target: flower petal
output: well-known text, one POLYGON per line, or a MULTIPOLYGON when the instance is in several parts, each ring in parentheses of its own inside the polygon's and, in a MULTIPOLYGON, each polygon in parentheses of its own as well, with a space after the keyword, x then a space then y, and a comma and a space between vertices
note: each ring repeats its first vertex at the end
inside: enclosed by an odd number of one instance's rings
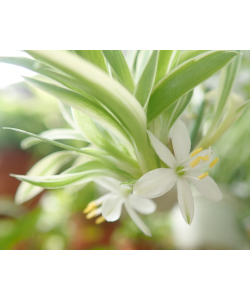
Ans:
POLYGON ((177 120, 173 126, 172 129, 171 135, 173 147, 176 159, 179 162, 187 158, 189 155, 191 147, 191 142, 189 134, 187 128, 183 122, 179 120, 177 120))
POLYGON ((141 230, 145 235, 150 236, 151 236, 151 233, 149 229, 146 225, 141 219, 138 215, 133 209, 130 205, 128 201, 125 201, 124 204, 127 211, 129 215, 134 222, 141 230))
MULTIPOLYGON (((223 197, 221 192, 218 186, 213 179, 209 176, 205 177, 205 178, 198 180, 190 178, 188 178, 188 181, 193 184, 198 191, 206 198, 209 200, 216 201, 218 201, 222 199, 223 197)), ((190 175, 195 177, 197 178, 202 173, 193 172, 189 172, 190 175)))
POLYGON ((122 205, 124 201, 119 195, 115 195, 111 197, 103 202, 102 207, 102 214, 105 219, 110 222, 112 222, 118 220, 120 217, 122 209, 122 205))
POLYGON ((176 165, 176 160, 174 156, 168 148, 160 141, 148 130, 147 130, 151 143, 155 151, 161 160, 171 168, 174 168, 176 165))
POLYGON ((187 180, 183 179, 178 179, 177 184, 178 203, 182 214, 186 222, 190 225, 192 222, 194 215, 194 203, 193 198, 190 187, 187 180))
POLYGON ((143 198, 138 197, 133 195, 130 195, 128 202, 132 207, 134 209, 138 212, 142 214, 150 214, 156 211, 156 206, 155 202, 149 199, 143 198))
POLYGON ((118 180, 108 177, 99 177, 94 180, 97 184, 101 185, 101 186, 109 191, 114 192, 120 192, 121 187, 119 185, 120 182, 118 180))
POLYGON ((156 169, 147 173, 140 178, 135 184, 133 188, 133 194, 140 197, 147 198, 154 198, 159 197, 165 194, 166 193, 173 187, 177 180, 177 177, 173 169, 161 168, 160 169, 156 169))

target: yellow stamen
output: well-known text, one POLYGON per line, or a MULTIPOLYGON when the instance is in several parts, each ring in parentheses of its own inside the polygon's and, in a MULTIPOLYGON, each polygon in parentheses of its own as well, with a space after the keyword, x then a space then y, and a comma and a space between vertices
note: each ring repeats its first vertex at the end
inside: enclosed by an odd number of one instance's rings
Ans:
POLYGON ((203 156, 198 157, 199 159, 205 161, 209 161, 209 158, 207 154, 206 156, 201 157, 203 156))
POLYGON ((203 174, 198 177, 198 179, 202 179, 208 176, 210 174, 207 172, 203 174))
POLYGON ((207 161, 209 161, 209 159, 208 155, 204 156, 200 156, 194 159, 190 164, 191 168, 193 168, 197 165, 199 164, 200 160, 207 161))
POLYGON ((199 153, 204 149, 201 147, 193 151, 190 155, 191 158, 195 156, 195 155, 199 153))
POLYGON ((213 162, 209 164, 210 169, 216 165, 219 160, 219 158, 216 158, 213 162))
POLYGON ((190 163, 191 168, 193 168, 197 165, 198 165, 200 160, 201 159, 197 158, 190 163))
POLYGON ((83 210, 83 213, 86 214, 88 213, 97 207, 98 206, 94 203, 89 203, 87 207, 83 210))
POLYGON ((106 221, 106 219, 102 216, 101 216, 97 218, 95 222, 97 225, 98 225, 106 221))
POLYGON ((95 209, 91 211, 91 212, 86 215, 87 220, 88 219, 92 219, 90 218, 96 217, 96 211, 98 210, 95 209))

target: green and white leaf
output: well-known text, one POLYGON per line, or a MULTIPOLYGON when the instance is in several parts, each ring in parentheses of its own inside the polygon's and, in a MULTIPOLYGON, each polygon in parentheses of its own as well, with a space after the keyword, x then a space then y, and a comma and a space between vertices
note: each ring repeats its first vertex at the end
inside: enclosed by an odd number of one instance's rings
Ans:
POLYGON ((154 85, 157 68, 158 62, 159 52, 158 50, 154 50, 142 74, 140 80, 139 80, 135 89, 134 94, 136 98, 145 109, 146 110, 149 98, 154 85))
POLYGON ((186 61, 195 57, 209 51, 210 50, 187 50, 185 51, 184 51, 180 54, 180 58, 178 63, 179 65, 186 61))
MULTIPOLYGON (((86 138, 81 133, 76 131, 72 129, 52 129, 50 130, 49 130, 42 132, 39 136, 47 138, 51 140, 62 140, 67 139, 72 140, 70 139, 77 140, 88 142, 86 138)), ((21 141, 21 147, 22 149, 26 149, 41 142, 41 140, 36 139, 38 138, 30 137, 29 137, 21 141)))
POLYGON ((180 50, 160 50, 159 58, 158 63, 157 72, 155 80, 155 84, 156 84, 168 73, 173 69, 175 68, 178 62, 180 55, 180 50))
POLYGON ((146 66, 150 57, 152 51, 150 50, 139 50, 138 54, 136 58, 135 67, 135 82, 137 83, 139 80, 142 74, 142 73, 146 66))
POLYGON ((141 154, 145 159, 143 160, 144 164, 140 166, 144 171, 148 170, 147 160, 148 158, 148 144, 146 132, 146 117, 142 108, 138 102, 129 91, 116 81, 111 78, 106 74, 92 64, 66 51, 47 51, 34 50, 30 51, 27 51, 30 55, 43 62, 50 65, 71 76, 75 79, 81 82, 82 89, 88 94, 95 98, 110 111, 128 132, 133 139, 134 145, 141 154))
MULTIPOLYGON (((49 155, 45 157, 36 163, 28 172, 26 176, 30 177, 35 176, 44 176, 53 175, 57 173, 65 164, 75 157, 75 153, 68 151, 59 151, 61 152, 56 152, 49 155)), ((15 203, 21 204, 31 199, 40 193, 43 189, 42 187, 34 186, 27 182, 22 182, 19 186, 16 193, 15 198, 15 203)))
POLYGON ((73 109, 73 114, 75 121, 75 122, 78 126, 80 130, 87 138, 91 143, 99 147, 104 150, 108 153, 115 158, 133 166, 133 167, 138 168, 138 165, 136 161, 113 145, 107 139, 103 138, 102 134, 101 134, 91 118, 89 117, 85 114, 77 110, 73 109))
MULTIPOLYGON (((121 124, 109 113, 102 107, 98 104, 83 95, 58 86, 54 85, 38 80, 31 78, 24 78, 28 83, 54 96, 61 101, 67 105, 75 108, 83 112, 89 116, 96 120, 105 127, 107 127, 121 138, 125 139, 129 142, 131 141, 128 135, 121 124)), ((69 119, 71 114, 68 114, 69 119)))
POLYGON ((77 127, 75 123, 74 124, 74 120, 72 114, 71 107, 68 105, 60 101, 58 101, 58 104, 61 112, 65 120, 72 128, 76 129, 77 127))
MULTIPOLYGON (((36 186, 48 189, 56 189, 65 187, 71 185, 77 184, 81 184, 89 182, 100 176, 108 176, 116 178, 119 178, 119 175, 111 170, 100 163, 95 161, 91 161, 81 166, 75 167, 77 168, 72 168, 66 171, 59 175, 43 176, 30 176, 10 174, 14 177, 22 181, 24 181, 36 186)), ((120 175, 120 179, 123 178, 127 178, 120 175)))
POLYGON ((134 82, 129 68, 122 52, 123 51, 117 50, 102 50, 103 53, 109 64, 115 73, 124 85, 126 87, 132 92, 134 91, 134 82))
POLYGON ((87 60, 100 68, 107 73, 108 73, 107 66, 105 60, 105 59, 101 50, 75 50, 76 53, 81 57, 87 60))
POLYGON ((167 109, 176 101, 181 97, 208 78, 217 72, 231 61, 235 56, 239 55, 239 53, 232 51, 209 51, 192 59, 185 62, 173 70, 164 77, 155 87, 152 92, 149 102, 147 113, 148 119, 148 123, 152 122, 155 118, 161 114, 167 109))
POLYGON ((181 97, 178 101, 177 101, 168 109, 160 116, 161 120, 160 129, 161 127, 161 135, 160 140, 166 145, 167 145, 169 133, 171 128, 177 119, 181 117, 182 114, 191 100, 192 99, 193 91, 190 91, 190 92, 181 97))
POLYGON ((242 59, 242 55, 238 55, 235 59, 234 58, 230 64, 229 64, 222 70, 220 78, 220 82, 218 91, 217 100, 214 107, 214 115, 213 119, 214 123, 217 123, 220 119, 222 115, 228 100, 231 92, 233 88, 234 83, 240 67, 242 59))

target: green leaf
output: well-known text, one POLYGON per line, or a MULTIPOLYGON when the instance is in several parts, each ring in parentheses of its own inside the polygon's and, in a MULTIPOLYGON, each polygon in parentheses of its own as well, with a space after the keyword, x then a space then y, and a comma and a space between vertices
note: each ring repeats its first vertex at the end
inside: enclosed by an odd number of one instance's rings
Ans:
POLYGON ((75 123, 74 122, 72 114, 71 107, 68 105, 64 103, 59 100, 58 103, 60 110, 65 120, 71 127, 75 129, 77 128, 75 123))
POLYGON ((156 84, 169 72, 176 67, 180 54, 180 50, 160 50, 159 58, 158 63, 157 72, 155 80, 155 84, 156 84))
POLYGON ((81 59, 74 55, 65 51, 47 51, 33 50, 31 51, 27 51, 30 55, 66 73, 81 82, 82 89, 88 94, 95 98, 103 105, 117 118, 124 128, 126 128, 132 137, 137 152, 139 152, 144 159, 140 162, 140 166, 145 172, 149 169, 147 164, 148 156, 148 144, 146 132, 146 116, 141 106, 131 93, 118 82, 112 79, 98 68, 83 59, 81 59))
POLYGON ((121 138, 125 139, 129 142, 131 141, 128 135, 118 121, 113 118, 111 114, 106 111, 106 110, 96 103, 88 98, 82 95, 64 88, 41 81, 31 78, 24 78, 28 83, 54 96, 61 101, 77 109, 82 111, 86 114, 99 122, 105 127, 107 127, 121 138))
POLYGON ((139 50, 126 50, 125 54, 125 58, 129 68, 131 70, 132 74, 134 74, 136 63, 137 58, 139 50))
POLYGON ((160 125, 161 131, 160 135, 161 135, 160 139, 166 146, 167 144, 170 130, 173 125, 178 118, 180 118, 181 114, 183 113, 187 106, 190 102, 193 94, 193 91, 191 91, 183 96, 178 100, 160 116, 162 120, 161 124, 160 125))
MULTIPOLYGON (((41 133, 39 136, 47 138, 51 140, 71 139, 85 141, 87 141, 82 134, 74 130, 70 129, 51 129, 53 130, 48 130, 41 133)), ((29 137, 21 141, 21 147, 22 149, 26 149, 32 146, 41 142, 41 140, 36 139, 38 138, 29 137)))
MULTIPOLYGON (((45 157, 36 163, 28 172, 25 176, 42 176, 53 175, 57 173, 61 168, 63 166, 72 159, 76 155, 72 152, 68 151, 59 151, 61 152, 56 152, 49 155, 45 157)), ((21 204, 31 199, 40 193, 44 189, 40 187, 34 186, 26 182, 22 182, 19 186, 16 193, 15 198, 15 203, 21 204)))
POLYGON ((105 60, 105 59, 101 50, 75 50, 76 53, 81 57, 87 60, 100 68, 107 73, 108 73, 107 66, 105 60))
POLYGON ((175 122, 181 115, 183 113, 187 106, 190 102, 192 98, 193 92, 193 90, 183 96, 173 104, 170 108, 165 111, 165 116, 164 116, 167 120, 167 125, 170 130, 171 128, 175 122))
POLYGON ((138 101, 141 103, 142 107, 147 107, 147 104, 152 90, 154 85, 157 68, 159 52, 160 51, 154 50, 149 60, 135 89, 134 94, 138 101))
POLYGON ((209 51, 210 50, 187 50, 185 51, 184 51, 180 54, 180 58, 178 63, 179 65, 186 61, 195 57, 209 51))
POLYGON ((103 53, 111 67, 116 74, 124 85, 125 86, 132 92, 134 91, 134 82, 128 66, 121 50, 102 50, 103 53))
POLYGON ((15 131, 26 134, 41 140, 43 141, 59 147, 67 150, 74 151, 74 152, 84 154, 91 157, 98 158, 98 159, 103 155, 107 155, 106 152, 103 151, 98 149, 93 149, 87 148, 79 149, 62 143, 54 141, 44 137, 28 132, 18 129, 5 127, 2 129, 6 129, 15 131))
POLYGON ((74 168, 74 173, 70 172, 65 172, 59 175, 45 176, 27 176, 11 174, 11 176, 34 185, 37 186, 48 189, 56 189, 65 187, 74 184, 83 184, 91 181, 100 176, 108 176, 115 177, 118 175, 100 163, 93 161, 87 163, 82 166, 74 168))
POLYGON ((235 56, 240 55, 236 52, 232 51, 210 51, 194 58, 182 64, 173 70, 164 77, 155 87, 152 92, 149 102, 147 114, 148 116, 148 123, 152 122, 155 118, 165 111, 169 107, 182 96, 188 92, 218 71, 232 60, 235 56))
POLYGON ((136 58, 135 67, 134 65, 135 71, 134 70, 135 76, 135 82, 137 83, 139 79, 140 78, 142 73, 145 68, 145 67, 147 64, 152 51, 150 50, 139 50, 138 54, 136 58))
POLYGON ((78 92, 81 92, 81 87, 80 83, 75 80, 73 80, 65 74, 59 73, 58 70, 52 69, 47 65, 32 59, 20 57, 0 57, 0 62, 11 64, 23 67, 54 80, 64 85, 65 86, 78 92))
POLYGON ((217 123, 223 113, 233 87, 234 82, 236 77, 238 73, 239 68, 241 64, 242 59, 242 55, 239 55, 229 64, 222 70, 221 74, 217 100, 214 107, 214 115, 213 120, 217 123))
POLYGON ((75 121, 79 128, 91 143, 99 147, 104 150, 108 153, 115 158, 119 159, 135 167, 139 167, 136 161, 129 156, 125 154, 116 147, 111 144, 108 140, 104 138, 97 128, 92 119, 85 114, 77 110, 73 109, 73 114, 75 121))

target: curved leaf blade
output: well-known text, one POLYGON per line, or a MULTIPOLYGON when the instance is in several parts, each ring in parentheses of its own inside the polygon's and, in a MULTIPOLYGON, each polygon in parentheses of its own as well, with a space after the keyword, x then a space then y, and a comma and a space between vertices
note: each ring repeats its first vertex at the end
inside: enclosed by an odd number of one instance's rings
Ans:
POLYGON ((132 92, 134 91, 134 81, 126 61, 122 52, 123 51, 117 50, 102 50, 103 53, 111 67, 116 74, 124 85, 132 92))
POLYGON ((147 104, 152 90, 154 85, 157 68, 158 63, 159 51, 155 50, 154 50, 147 64, 135 89, 134 94, 134 95, 143 107, 147 107, 147 104))
POLYGON ((187 61, 173 70, 164 77, 155 87, 151 95, 149 102, 147 114, 148 118, 148 123, 152 122, 153 120, 168 108, 176 101, 182 96, 191 90, 199 84, 211 76, 218 71, 232 60, 235 56, 240 55, 236 52, 232 51, 211 51, 187 61))
MULTIPOLYGON (((74 131, 76 130, 68 129, 51 129, 53 130, 48 130, 43 132, 38 136, 41 136, 47 138, 51 140, 55 140, 68 139, 78 140, 88 142, 81 133, 74 131)), ((36 139, 38 138, 29 137, 21 141, 21 148, 24 149, 28 149, 28 148, 41 142, 41 140, 36 139)))
POLYGON ((159 58, 158 63, 157 72, 155 80, 155 84, 156 84, 169 72, 174 68, 176 67, 180 54, 180 50, 160 50, 159 58))
POLYGON ((96 103, 88 98, 82 95, 64 88, 31 78, 26 78, 25 76, 25 80, 30 84, 52 95, 61 101, 72 107, 73 107, 83 112, 97 121, 104 126, 108 128, 121 138, 125 139, 131 143, 131 140, 126 132, 118 121, 109 113, 106 110, 96 103))
POLYGON ((92 63, 100 68, 107 73, 108 73, 107 66, 105 60, 105 59, 101 50, 75 50, 76 54, 92 63))
POLYGON ((210 50, 187 50, 185 51, 180 54, 180 58, 178 63, 179 65, 186 61, 195 57, 209 51, 210 50))
MULTIPOLYGON (((68 151, 59 151, 61 152, 56 152, 49 155, 45 157, 36 163, 28 172, 25 176, 44 176, 53 175, 57 173, 61 168, 64 165, 72 159, 76 155, 72 152, 68 151)), ((21 204, 31 199, 40 193, 43 189, 42 187, 38 187, 26 182, 22 182, 19 186, 16 193, 15 198, 15 203, 21 204)))

